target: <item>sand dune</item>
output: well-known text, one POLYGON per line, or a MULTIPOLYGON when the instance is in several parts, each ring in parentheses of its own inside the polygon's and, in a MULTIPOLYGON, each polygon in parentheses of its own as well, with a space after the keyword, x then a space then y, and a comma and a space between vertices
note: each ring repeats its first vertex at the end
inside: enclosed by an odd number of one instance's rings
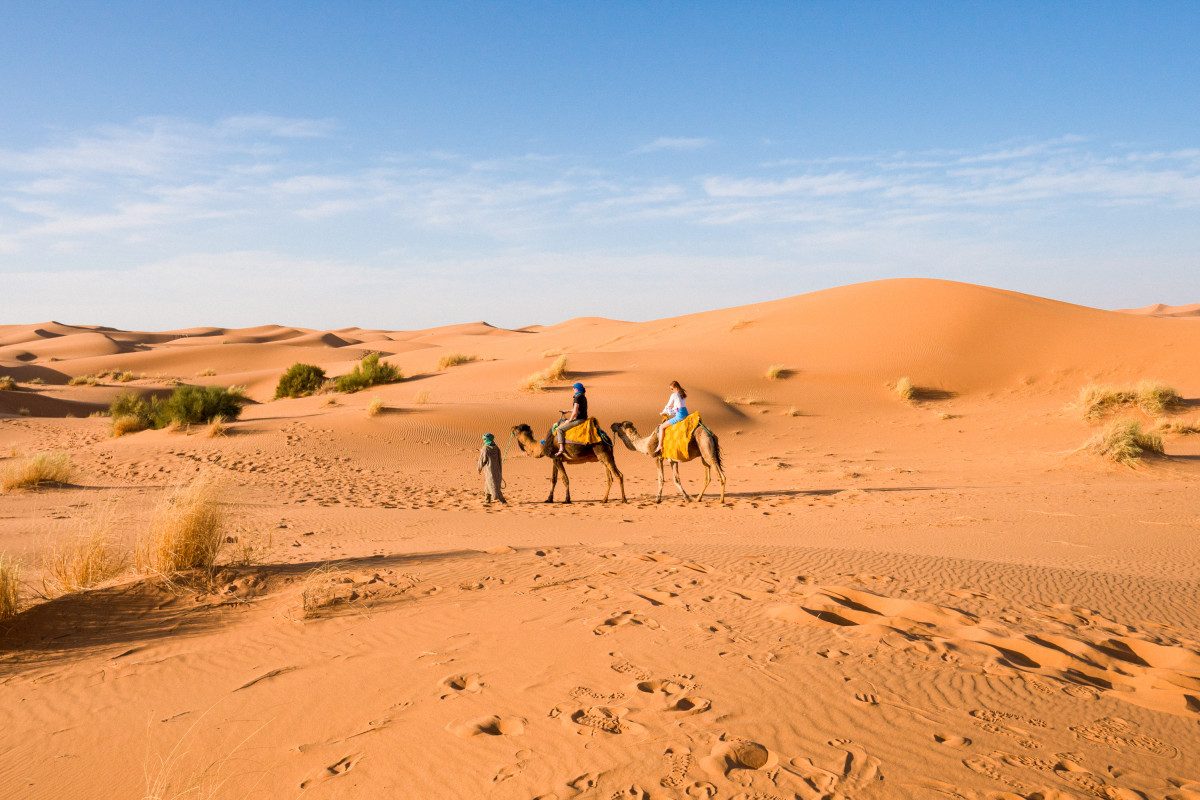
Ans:
MULTIPOLYGON (((24 564, 23 612, 0 625, 0 796, 27 798, 198 796, 217 798, 352 797, 814 800, 821 798, 1200 798, 1200 436, 1165 433, 1165 456, 1129 468, 1080 448, 1099 428, 1072 406, 1082 384, 1164 380, 1185 398, 1163 414, 1177 424, 1200 418, 1200 328, 1168 307, 1123 314, 943 280, 894 280, 848 286, 777 301, 637 323, 593 318, 509 330, 478 322, 421 331, 267 326, 140 332, 57 324, 0 326, 0 371, 19 383, 0 393, 0 473, 34 452, 68 451, 79 473, 68 487, 0 493, 0 551, 24 564), (644 434, 656 423, 668 380, 679 379, 719 441, 729 482, 726 502, 685 503, 669 480, 660 505, 654 461, 616 442, 629 502, 603 504, 604 472, 593 463, 568 466, 573 505, 545 504, 551 467, 508 442, 513 424, 529 423, 540 438, 570 401, 569 382, 583 380, 602 425, 628 419, 644 434), (60 595, 42 590, 47 549, 101 523, 121 550, 152 526, 170 489, 204 474, 220 480, 224 547, 212 577, 166 585, 128 569, 91 590, 60 595), (208 385, 246 385, 253 401, 221 437, 196 429, 109 436, 109 420, 85 417, 123 392, 168 392, 171 378, 208 385), (382 351, 408 378, 361 392, 272 400, 279 374, 299 360, 342 375, 367 351, 382 351), (509 507, 483 506, 474 464, 484 430, 503 446, 509 507), (528 392, 527 377, 565 355, 568 379, 528 392), (130 370, 131 381, 65 386, 70 376, 130 370), (929 391, 906 402, 891 387, 900 376, 929 391), (440 369, 450 353, 475 359, 440 369)), ((697 492, 703 469, 695 460, 680 466, 686 489, 697 492)), ((1158 418, 1129 406, 1111 414, 1154 428, 1158 418)))

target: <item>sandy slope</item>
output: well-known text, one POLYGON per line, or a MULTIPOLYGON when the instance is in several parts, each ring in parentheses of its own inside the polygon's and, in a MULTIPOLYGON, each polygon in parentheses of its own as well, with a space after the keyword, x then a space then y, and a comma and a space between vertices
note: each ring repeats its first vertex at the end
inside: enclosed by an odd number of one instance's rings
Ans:
MULTIPOLYGON (((1093 431, 1069 405, 1083 382, 1159 379, 1200 398, 1200 329, 1192 318, 1100 311, 983 287, 906 279, 857 285, 756 305, 639 324, 590 318, 511 331, 476 322, 422 331, 310 330, 278 326, 143 333, 50 324, 0 326, 0 374, 46 380, 0 396, 0 469, 17 453, 68 449, 82 474, 72 488, 0 495, 0 549, 23 560, 34 589, 44 547, 108 508, 127 543, 146 525, 165 489, 204 471, 223 477, 231 537, 257 548, 251 564, 225 567, 207 590, 176 592, 128 577, 95 590, 36 603, 5 628, 0 645, 0 797, 142 797, 157 784, 163 796, 356 798, 367 796, 477 798, 1200 797, 1200 437, 1168 437, 1168 458, 1134 470, 1106 465, 1077 449, 1093 431), (622 447, 617 453, 630 503, 599 504, 604 479, 595 464, 571 468, 573 506, 544 506, 549 464, 508 452, 509 508, 482 508, 472 467, 480 432, 528 422, 541 432, 569 399, 562 385, 531 395, 517 386, 563 352, 603 423, 629 418, 647 430, 675 377, 720 437, 730 481, 727 503, 654 502, 653 462, 622 447), (224 439, 158 431, 110 439, 105 420, 83 418, 122 390, 164 391, 163 378, 248 387, 254 403, 224 439), (356 395, 269 401, 279 372, 298 359, 342 373, 366 350, 382 351, 411 378, 356 395), (127 384, 67 387, 69 377, 120 368, 148 374, 127 384), (940 394, 903 404, 886 385, 903 375, 940 394), (458 351, 480 360, 438 372, 438 359, 458 351), (783 381, 763 377, 771 363, 791 370, 783 381), (375 418, 364 411, 375 396, 388 408, 375 418)), ((682 469, 692 491, 702 470, 693 462, 682 469)))

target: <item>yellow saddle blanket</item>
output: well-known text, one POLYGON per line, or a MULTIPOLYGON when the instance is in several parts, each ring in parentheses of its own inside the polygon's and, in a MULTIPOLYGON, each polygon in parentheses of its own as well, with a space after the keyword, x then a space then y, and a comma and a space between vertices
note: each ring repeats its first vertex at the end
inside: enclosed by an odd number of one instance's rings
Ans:
POLYGON ((675 461, 685 461, 689 459, 688 450, 697 428, 701 423, 701 418, 699 412, 694 412, 680 421, 666 428, 663 436, 662 455, 664 459, 675 461))
POLYGON ((589 418, 586 422, 569 429, 564 432, 564 438, 566 442, 584 445, 589 445, 596 444, 602 441, 599 424, 596 418, 589 418))

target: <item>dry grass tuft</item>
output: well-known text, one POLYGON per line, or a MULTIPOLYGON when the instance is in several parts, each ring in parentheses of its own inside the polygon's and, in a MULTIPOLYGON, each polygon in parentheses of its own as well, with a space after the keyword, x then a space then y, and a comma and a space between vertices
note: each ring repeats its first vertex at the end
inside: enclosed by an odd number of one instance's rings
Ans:
POLYGON ((81 375, 79 376, 75 376, 69 379, 68 384, 70 386, 77 386, 81 385, 96 386, 99 382, 99 378, 94 375, 81 375))
POLYGON ((1116 462, 1126 464, 1134 464, 1146 455, 1164 455, 1164 449, 1161 437, 1155 434, 1143 431, 1140 422, 1125 419, 1114 421, 1105 430, 1088 441, 1086 446, 1095 453, 1116 462))
POLYGON ((1135 406, 1148 415, 1155 416, 1178 409, 1183 405, 1183 399, 1175 389, 1155 381, 1142 381, 1133 388, 1091 384, 1082 387, 1077 403, 1085 419, 1094 422, 1123 407, 1135 406))
POLYGON ((19 416, 31 416, 31 410, 26 407, 18 408, 17 412, 19 416))
POLYGON ((229 427, 226 420, 222 415, 217 415, 208 425, 205 430, 205 434, 207 438, 215 438, 225 436, 229 433, 229 427))
POLYGON ((764 376, 769 380, 778 380, 785 379, 790 376, 792 371, 785 366, 780 364, 769 365, 764 376))
POLYGON ((208 368, 198 373, 197 372, 197 377, 208 377, 215 376, 217 373, 215 369, 211 368, 208 368))
POLYGON ((212 570, 222 543, 225 518, 217 500, 218 485, 210 476, 200 475, 190 484, 177 487, 161 504, 150 527, 137 543, 134 555, 136 568, 141 572, 167 576, 190 570, 212 570))
POLYGON ((75 470, 69 455, 61 452, 56 453, 42 453, 29 458, 23 463, 9 468, 4 474, 0 484, 4 491, 22 488, 34 488, 51 485, 68 485, 74 476, 75 470))
POLYGON ((531 375, 522 383, 522 388, 527 391, 539 391, 544 389, 550 384, 567 380, 569 376, 567 359, 565 355, 559 357, 547 368, 531 375))
POLYGON ((20 565, 7 556, 0 553, 0 619, 6 619, 15 616, 19 609, 19 597, 20 565))
POLYGON ((113 417, 111 425, 111 433, 113 437, 119 437, 126 434, 139 432, 147 428, 145 421, 137 416, 131 415, 122 415, 113 417))
POLYGON ((429 404, 431 401, 430 393, 427 391, 421 391, 414 397, 414 403, 422 405, 429 404))
POLYGON ((44 570, 43 587, 48 595, 55 596, 79 591, 97 585, 118 575, 127 567, 128 555, 115 547, 112 538, 112 506, 106 506, 94 519, 86 521, 70 539, 51 548, 44 557, 44 570))
POLYGON ((477 361, 478 357, 474 355, 470 355, 459 353, 454 353, 443 356, 439 361, 438 370, 445 370, 452 367, 477 361))
POLYGON ((896 394, 904 401, 911 402, 915 400, 917 396, 917 390, 908 377, 901 377, 896 382, 893 388, 896 394))
POLYGON ((368 405, 366 410, 368 416, 373 417, 378 416, 385 408, 383 400, 379 398, 374 398, 368 405))
POLYGON ((12 391, 16 390, 17 384, 14 378, 9 375, 0 375, 0 390, 7 391, 12 391))
POLYGON ((803 416, 803 412, 792 405, 785 413, 786 416, 794 417, 798 417, 803 416))
POLYGON ((1163 419, 1158 421, 1155 427, 1159 431, 1165 434, 1172 435, 1191 435, 1200 434, 1200 420, 1189 422, 1163 419))

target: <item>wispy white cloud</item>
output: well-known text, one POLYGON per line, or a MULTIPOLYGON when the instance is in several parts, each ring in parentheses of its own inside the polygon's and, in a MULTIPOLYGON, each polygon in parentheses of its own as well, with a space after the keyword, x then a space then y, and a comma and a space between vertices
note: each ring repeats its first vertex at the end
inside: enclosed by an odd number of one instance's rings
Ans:
POLYGON ((714 143, 712 139, 700 137, 659 137, 637 148, 634 152, 642 154, 666 151, 695 151, 709 147, 714 143))
MULTIPOLYGON (((1200 233, 1187 223, 1200 207, 1200 148, 1142 149, 1066 137, 1040 142, 1011 142, 970 151, 928 151, 729 162, 700 174, 680 170, 670 151, 704 148, 710 140, 661 138, 638 150, 646 155, 633 164, 568 153, 466 154, 439 150, 361 154, 334 122, 250 115, 204 123, 154 117, 58 137, 36 147, 0 149, 0 278, 9 286, 19 274, 33 292, 47 287, 30 274, 111 273, 139 264, 156 265, 149 285, 168 285, 161 276, 184 270, 169 259, 176 253, 212 253, 264 286, 289 270, 316 277, 306 285, 343 285, 331 276, 352 266, 391 291, 420 292, 438 280, 420 264, 452 264, 504 297, 517 291, 505 274, 521 274, 534 261, 554 280, 586 252, 598 268, 617 270, 621 264, 669 263, 701 274, 719 260, 740 261, 763 274, 790 262, 816 275, 842 269, 849 278, 906 265, 982 264, 1035 255, 1024 242, 1033 235, 1060 248, 1059 264, 1081 264, 1101 251, 1069 253, 1063 248, 1097 235, 1057 218, 1104 219, 1103 232, 1125 230, 1131 249, 1146 238, 1145 226, 1177 224, 1164 270, 1200 249, 1200 233), (400 270, 406 281, 380 278, 387 270, 400 270)), ((281 303, 281 296, 263 290, 254 302, 281 303)))

